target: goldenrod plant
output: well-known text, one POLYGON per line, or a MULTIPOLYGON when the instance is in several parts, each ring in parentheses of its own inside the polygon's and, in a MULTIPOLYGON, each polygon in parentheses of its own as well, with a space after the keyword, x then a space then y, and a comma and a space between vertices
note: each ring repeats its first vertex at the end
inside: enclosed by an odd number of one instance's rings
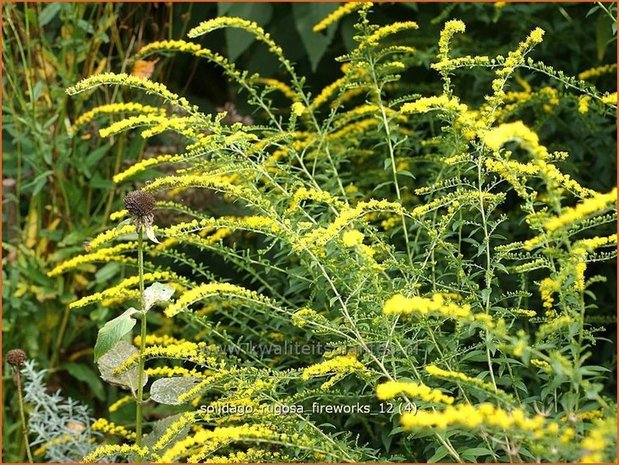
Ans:
POLYGON ((379 5, 352 3, 340 7, 314 26, 317 35, 342 18, 355 21, 354 48, 338 59, 342 75, 315 96, 268 31, 251 20, 223 16, 200 23, 186 34, 193 41, 167 40, 145 44, 132 59, 153 61, 165 54, 186 53, 217 66, 243 91, 259 123, 225 122, 226 113, 208 114, 161 83, 122 73, 92 74, 66 90, 69 95, 89 94, 110 85, 134 88, 136 101, 93 108, 73 124, 120 111, 133 113, 98 130, 103 138, 133 130, 146 140, 174 135, 184 141, 182 151, 149 157, 116 174, 113 181, 133 191, 133 180, 149 178, 134 195, 149 199, 147 220, 134 221, 146 212, 131 201, 110 216, 118 224, 90 239, 85 251, 48 271, 52 277, 93 264, 119 263, 128 277, 69 305, 73 312, 86 312, 96 304, 112 308, 119 316, 101 328, 96 355, 103 378, 127 389, 127 394, 109 406, 110 418, 102 417, 91 426, 107 438, 82 459, 90 463, 118 456, 130 461, 169 462, 534 461, 610 462, 616 460, 616 402, 614 384, 613 336, 606 329, 616 311, 596 299, 596 289, 615 280, 605 263, 616 258, 616 187, 599 192, 565 169, 572 154, 545 137, 540 123, 561 104, 576 117, 615 118, 617 93, 602 92, 584 79, 609 70, 585 71, 575 78, 535 59, 535 49, 546 37, 542 27, 516 39, 507 55, 459 54, 456 44, 466 39, 466 23, 444 17, 442 31, 426 49, 410 44, 423 25, 409 20, 380 25, 372 20, 379 5), (250 35, 275 57, 287 78, 278 80, 244 71, 206 46, 212 32, 231 28, 250 35), (465 101, 458 75, 485 75, 482 99, 465 101), (203 189, 212 193, 214 207, 202 210, 179 201, 181 194, 203 189), (432 72, 440 85, 438 93, 415 87, 416 71, 432 72), (111 418, 138 402, 136 422, 115 423, 111 418), (138 313, 142 322, 140 334, 131 334, 138 313), (155 241, 142 240, 146 229, 155 241))

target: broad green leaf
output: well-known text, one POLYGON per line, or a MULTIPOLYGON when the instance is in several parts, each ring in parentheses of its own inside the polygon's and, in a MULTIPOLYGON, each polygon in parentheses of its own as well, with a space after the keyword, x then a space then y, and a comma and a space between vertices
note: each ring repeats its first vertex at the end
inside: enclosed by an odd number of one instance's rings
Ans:
POLYGON ((144 296, 145 310, 148 311, 155 303, 160 302, 167 302, 171 298, 175 291, 175 289, 168 285, 156 282, 146 288, 144 292, 144 296))
POLYGON ((71 363, 64 364, 64 366, 71 376, 80 381, 86 382, 89 386, 94 394, 99 400, 103 400, 105 396, 103 386, 96 374, 91 368, 83 364, 71 363))
POLYGON ((50 3, 42 9, 39 18, 39 27, 43 27, 46 25, 58 14, 62 7, 62 3, 58 2, 53 2, 55 3, 50 3))
POLYGON ((94 349, 94 359, 96 361, 116 345, 135 326, 136 322, 132 315, 138 312, 135 308, 130 308, 119 316, 109 321, 99 330, 94 349))
MULTIPOLYGON (((237 3, 227 2, 218 3, 218 12, 219 16, 223 15, 242 18, 256 22, 259 26, 264 26, 271 20, 273 8, 269 3, 261 3, 241 2, 237 3)), ((248 49, 251 44, 255 42, 255 36, 248 32, 242 31, 236 28, 226 28, 225 32, 228 60, 234 61, 248 49)))
MULTIPOLYGON (((125 341, 119 341, 114 347, 100 358, 97 363, 102 379, 112 384, 131 390, 134 394, 138 385, 138 368, 137 364, 120 374, 114 376, 113 371, 123 363, 128 358, 138 354, 138 350, 131 344, 125 341)), ((144 373, 143 380, 143 386, 148 380, 148 376, 144 373)))
POLYGON ((157 379, 152 385, 150 391, 150 399, 162 404, 171 405, 179 405, 185 402, 177 400, 179 396, 187 392, 200 382, 199 378, 189 377, 174 377, 170 378, 157 379))
POLYGON ((317 33, 313 31, 313 27, 333 11, 338 8, 339 4, 335 3, 292 3, 293 15, 295 19, 295 26, 301 38, 303 44, 308 56, 313 71, 315 71, 323 55, 332 41, 337 28, 335 24, 328 27, 325 32, 317 33))

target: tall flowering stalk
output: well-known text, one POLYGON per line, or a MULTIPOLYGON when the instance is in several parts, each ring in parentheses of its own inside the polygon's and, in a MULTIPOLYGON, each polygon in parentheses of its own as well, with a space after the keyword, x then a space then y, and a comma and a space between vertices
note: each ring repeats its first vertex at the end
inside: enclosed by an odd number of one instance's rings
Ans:
POLYGON ((24 351, 20 349, 13 349, 7 352, 6 359, 13 371, 17 390, 18 403, 20 416, 22 433, 27 456, 30 463, 33 463, 33 460, 28 438, 28 427, 25 415, 21 381, 21 367, 26 360, 26 355, 24 351))
POLYGON ((145 349, 146 331, 147 327, 146 318, 146 308, 144 294, 144 270, 143 247, 143 236, 144 230, 147 230, 147 234, 152 233, 153 213, 155 202, 154 198, 151 194, 141 191, 134 191, 127 194, 124 201, 126 209, 133 219, 136 229, 138 237, 138 262, 140 305, 141 321, 138 372, 138 381, 136 407, 136 445, 140 448, 142 441, 142 417, 144 374, 144 361, 143 354, 145 349))

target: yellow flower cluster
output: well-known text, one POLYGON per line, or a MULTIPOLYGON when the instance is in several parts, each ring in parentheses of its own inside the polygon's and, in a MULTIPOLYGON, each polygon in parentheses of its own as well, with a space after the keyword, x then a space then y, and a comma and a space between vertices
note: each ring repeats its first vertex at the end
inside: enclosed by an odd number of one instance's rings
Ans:
POLYGON ((340 380, 344 378, 347 374, 356 373, 365 376, 368 372, 365 366, 359 362, 354 354, 346 354, 348 355, 337 356, 331 359, 306 367, 301 374, 302 380, 308 380, 313 377, 317 377, 332 374, 336 374, 320 386, 322 390, 327 390, 340 380))
POLYGON ((343 203, 327 191, 303 187, 297 189, 293 195, 289 206, 286 212, 291 212, 295 210, 303 200, 312 200, 325 203, 328 205, 334 206, 338 209, 344 207, 343 203))
POLYGON ((353 221, 371 212, 386 211, 393 212, 402 215, 404 211, 403 207, 398 203, 382 200, 371 199, 370 201, 360 202, 353 208, 347 207, 338 216, 327 228, 317 228, 303 237, 301 241, 303 245, 314 248, 319 247, 324 247, 328 242, 339 234, 341 230, 353 221))
POLYGON ((607 95, 604 95, 601 99, 603 103, 608 104, 617 105, 618 95, 617 97, 617 92, 614 92, 607 95))
POLYGON ((617 234, 613 234, 608 236, 597 236, 592 238, 580 240, 574 243, 574 249, 583 249, 588 252, 592 251, 600 247, 612 244, 617 244, 617 234))
POLYGON ((596 421, 594 426, 581 442, 581 449, 587 452, 581 458, 581 463, 601 463, 610 462, 616 460, 616 449, 613 451, 610 450, 616 442, 617 432, 617 417, 611 417, 606 419, 596 421), (606 455, 604 452, 608 449, 606 455))
POLYGON ((194 53, 198 52, 202 49, 200 45, 194 43, 181 40, 166 40, 162 41, 158 41, 147 44, 140 49, 136 55, 137 57, 141 58, 154 52, 167 51, 187 52, 194 53))
POLYGON ((574 207, 564 209, 562 213, 557 217, 555 217, 546 222, 544 226, 547 231, 552 232, 565 227, 606 209, 613 205, 616 207, 617 195, 617 188, 613 188, 611 191, 605 194, 599 194, 585 200, 574 207))
POLYGON ((188 457, 187 463, 197 463, 202 461, 206 456, 219 448, 236 441, 258 439, 266 441, 279 439, 280 435, 269 425, 253 424, 255 425, 244 424, 235 426, 218 427, 212 430, 202 429, 198 430, 195 434, 188 436, 166 449, 160 460, 161 463, 172 463, 178 461, 178 457, 184 457, 198 446, 200 451, 188 457))
POLYGON ((136 445, 130 445, 125 444, 121 445, 104 445, 97 448, 85 456, 82 460, 83 463, 95 463, 106 457, 117 455, 121 455, 126 457, 132 454, 136 454, 143 458, 148 455, 148 449, 145 447, 139 447, 136 445))
POLYGON ((363 244, 364 235, 362 232, 355 230, 350 230, 346 231, 342 234, 342 241, 346 247, 351 248, 363 244))
POLYGON ((490 130, 483 135, 482 139, 488 148, 498 152, 501 147, 506 143, 513 140, 517 141, 536 158, 544 160, 548 158, 549 154, 546 148, 539 143, 539 139, 536 133, 530 129, 520 120, 515 122, 502 124, 497 127, 490 130))
POLYGON ((55 437, 55 438, 45 443, 33 451, 33 456, 40 456, 44 454, 49 448, 54 446, 72 441, 75 438, 69 434, 64 435, 55 437))
POLYGON ((565 332, 564 329, 571 324, 574 323, 574 319, 568 315, 562 315, 551 320, 541 325, 536 333, 537 339, 541 341, 550 335, 555 334, 562 334, 565 332))
MULTIPOLYGON (((123 300, 128 297, 133 297, 135 294, 130 292, 130 288, 139 284, 139 276, 133 276, 125 279, 117 285, 104 290, 81 298, 68 304, 70 309, 80 308, 87 305, 107 299, 119 299, 123 300)), ((160 272, 146 273, 143 276, 145 282, 170 281, 180 281, 183 279, 173 272, 164 271, 160 272)))
POLYGON ((265 33, 264 29, 254 22, 238 17, 228 17, 222 16, 214 19, 201 22, 199 25, 193 28, 188 32, 187 36, 191 38, 195 38, 216 30, 224 28, 239 28, 255 35, 258 40, 265 42, 268 46, 270 51, 282 59, 283 53, 282 49, 273 42, 269 33, 265 33))
POLYGON ((543 360, 534 358, 530 360, 531 365, 532 365, 541 369, 546 372, 550 372, 551 371, 551 367, 549 363, 543 360))
POLYGON ((461 104, 457 97, 449 97, 445 95, 441 95, 439 96, 423 97, 413 102, 406 103, 401 107, 400 112, 406 114, 421 113, 425 113, 431 110, 443 110, 457 112, 466 112, 468 108, 465 104, 461 104))
POLYGON ((263 84, 271 88, 276 89, 291 100, 296 101, 299 99, 299 96, 286 84, 278 80, 269 78, 264 78, 260 77, 254 82, 258 83, 263 84))
POLYGON ((147 79, 122 73, 118 74, 112 73, 104 73, 93 75, 86 78, 66 90, 67 94, 71 95, 75 95, 102 85, 122 85, 137 88, 142 90, 149 94, 155 94, 174 105, 192 113, 198 113, 198 107, 190 104, 186 99, 175 94, 168 90, 167 87, 160 83, 156 83, 147 79))
POLYGON ((301 117, 306 111, 307 110, 305 106, 300 102, 294 102, 291 107, 291 113, 297 117, 301 117))
MULTIPOLYGON (((460 404, 453 406, 448 406, 441 412, 421 411, 414 413, 406 413, 402 415, 401 422, 404 428, 414 430, 421 429, 425 430, 429 429, 444 430, 453 426, 458 426, 473 430, 483 428, 495 428, 514 432, 519 431, 538 439, 549 437, 556 437, 560 430, 559 424, 555 422, 547 422, 542 414, 538 414, 533 417, 528 417, 522 409, 517 408, 509 411, 488 403, 484 403, 477 405, 460 404)), ((568 430, 572 428, 564 428, 568 430)))
POLYGON ((235 197, 246 198, 251 195, 248 189, 230 183, 230 181, 220 176, 214 175, 181 175, 177 176, 170 176, 160 177, 156 179, 151 183, 145 186, 144 190, 150 192, 156 192, 165 189, 174 189, 194 187, 203 187, 224 192, 235 197))
POLYGON ((540 174, 553 189, 555 185, 561 186, 574 194, 583 198, 592 196, 596 194, 596 192, 590 189, 582 187, 579 183, 574 180, 568 175, 561 172, 555 165, 548 163, 544 160, 539 159, 534 162, 538 165, 540 174))
POLYGON ((383 400, 391 399, 400 394, 408 395, 412 397, 419 398, 427 402, 451 404, 456 400, 451 396, 443 394, 439 389, 431 388, 423 383, 411 382, 388 381, 379 385, 376 391, 378 399, 383 400))
POLYGON ((83 255, 78 255, 66 261, 62 262, 46 274, 50 277, 54 277, 76 268, 81 265, 96 262, 109 262, 113 261, 127 263, 131 263, 136 260, 119 255, 124 252, 135 250, 137 246, 137 242, 128 242, 111 247, 98 250, 94 252, 83 255))
POLYGON ((166 377, 166 378, 179 376, 184 377, 193 377, 198 378, 204 376, 203 372, 196 370, 195 368, 190 370, 186 368, 177 366, 171 367, 159 367, 149 368, 145 369, 145 373, 149 376, 158 377, 166 377))
POLYGON ((587 95, 584 95, 579 97, 578 102, 578 111, 583 114, 588 112, 589 110, 589 105, 591 100, 591 96, 587 95))
POLYGON ((313 32, 319 32, 324 30, 330 25, 335 23, 344 17, 361 8, 369 8, 372 4, 368 2, 364 3, 362 2, 352 1, 354 2, 349 2, 339 7, 318 23, 313 27, 313 32))
POLYGON ((124 405, 133 403, 134 398, 130 395, 126 395, 121 397, 116 401, 109 406, 108 409, 109 412, 112 413, 116 412, 118 409, 124 405))
POLYGON ((224 456, 218 455, 212 456, 201 463, 212 463, 216 464, 227 463, 288 463, 292 461, 281 456, 281 453, 277 451, 271 451, 263 449, 249 448, 244 451, 238 451, 232 452, 228 455, 224 456))
POLYGON ((405 297, 401 294, 397 294, 388 299, 385 303, 383 308, 384 314, 408 314, 412 313, 424 316, 427 315, 439 315, 454 318, 465 318, 471 316, 471 310, 469 305, 460 306, 450 302, 446 301, 442 294, 437 293, 428 298, 419 296, 405 297))
POLYGON ((465 23, 460 20, 455 19, 446 22, 440 34, 439 43, 439 51, 438 56, 441 61, 448 59, 449 47, 449 43, 455 33, 464 33, 466 29, 465 23))
POLYGON ((96 117, 102 114, 134 113, 151 114, 162 116, 164 112, 162 109, 155 107, 132 102, 125 102, 121 103, 115 103, 98 106, 87 112, 82 114, 77 118, 72 127, 72 132, 75 133, 78 129, 91 121, 96 117))
POLYGON ((157 358, 162 358, 184 360, 190 361, 196 364, 212 367, 217 367, 223 369, 225 366, 225 362, 219 361, 215 358, 211 356, 207 356, 207 352, 217 349, 204 343, 199 343, 185 342, 179 344, 167 346, 167 347, 158 346, 146 347, 141 358, 138 353, 128 357, 123 363, 113 370, 113 374, 116 375, 123 373, 135 364, 142 358, 145 360, 157 358))
POLYGON ((125 170, 113 176, 113 182, 118 184, 126 179, 144 171, 149 168, 152 167, 167 163, 174 163, 185 159, 182 155, 163 154, 155 157, 144 159, 134 164, 125 170))
POLYGON ((617 66, 616 62, 611 64, 603 65, 586 70, 578 74, 578 79, 582 80, 586 80, 597 77, 604 74, 609 73, 615 72, 617 70, 617 66))
POLYGON ((184 293, 175 301, 170 304, 165 310, 165 316, 172 317, 184 310, 190 305, 198 301, 209 297, 218 296, 225 296, 241 298, 250 301, 263 304, 272 304, 271 299, 254 291, 229 283, 206 283, 198 286, 184 293))
POLYGON ((153 125, 165 123, 169 117, 152 114, 141 114, 143 115, 134 116, 118 121, 105 128, 99 129, 99 135, 103 138, 111 136, 123 131, 146 125, 153 125))
MULTIPOLYGON (((140 134, 142 138, 146 139, 162 133, 166 131, 172 131, 189 139, 195 140, 206 143, 208 137, 203 136, 192 127, 199 122, 199 118, 192 116, 187 117, 169 117, 157 122, 153 122, 150 127, 142 131, 140 134)), ((243 134, 240 132, 236 134, 243 134)))
POLYGON ((497 388, 493 385, 478 378, 473 378, 461 372, 442 369, 434 365, 425 365, 425 370, 429 375, 457 382, 461 382, 470 386, 472 386, 487 392, 505 398, 509 396, 501 389, 497 388))
POLYGON ((510 52, 503 62, 501 67, 496 71, 496 77, 492 82, 493 95, 486 97, 487 105, 484 115, 489 121, 496 118, 494 109, 500 106, 504 101, 506 95, 504 88, 509 78, 516 68, 524 63, 526 53, 535 45, 539 43, 543 40, 544 31, 540 28, 535 28, 525 40, 520 43, 515 51, 510 52))
POLYGON ((117 425, 111 422, 104 418, 98 418, 91 426, 92 430, 101 432, 106 433, 110 435, 117 436, 130 440, 135 440, 136 436, 136 433, 129 430, 122 426, 117 425))
MULTIPOLYGON (((88 245, 88 249, 96 250, 102 245, 120 237, 137 232, 133 224, 128 224, 118 228, 113 228, 103 232, 97 235, 88 245)), ((154 228, 156 233, 157 229, 154 228)))
POLYGON ((412 21, 408 21, 404 22, 395 22, 386 26, 381 27, 376 30, 361 42, 358 49, 361 49, 368 46, 373 47, 378 45, 380 40, 390 35, 392 35, 405 30, 418 29, 418 24, 412 21))
POLYGON ((182 414, 181 413, 180 417, 167 427, 165 433, 161 435, 157 441, 152 448, 155 451, 159 451, 165 447, 168 443, 171 440, 184 428, 188 425, 190 425, 195 422, 195 416, 196 416, 194 412, 186 412, 182 414))

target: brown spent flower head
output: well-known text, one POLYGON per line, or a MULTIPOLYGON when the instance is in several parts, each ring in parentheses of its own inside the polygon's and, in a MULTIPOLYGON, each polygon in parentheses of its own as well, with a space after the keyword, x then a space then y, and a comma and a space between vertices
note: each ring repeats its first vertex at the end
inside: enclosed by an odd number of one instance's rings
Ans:
POLYGON ((13 349, 8 351, 6 357, 7 362, 11 365, 15 367, 20 367, 24 363, 27 358, 26 353, 21 349, 13 349))
POLYGON ((127 211, 133 216, 139 218, 145 218, 152 215, 155 204, 155 199, 150 193, 139 190, 130 192, 126 195, 124 201, 127 211))

